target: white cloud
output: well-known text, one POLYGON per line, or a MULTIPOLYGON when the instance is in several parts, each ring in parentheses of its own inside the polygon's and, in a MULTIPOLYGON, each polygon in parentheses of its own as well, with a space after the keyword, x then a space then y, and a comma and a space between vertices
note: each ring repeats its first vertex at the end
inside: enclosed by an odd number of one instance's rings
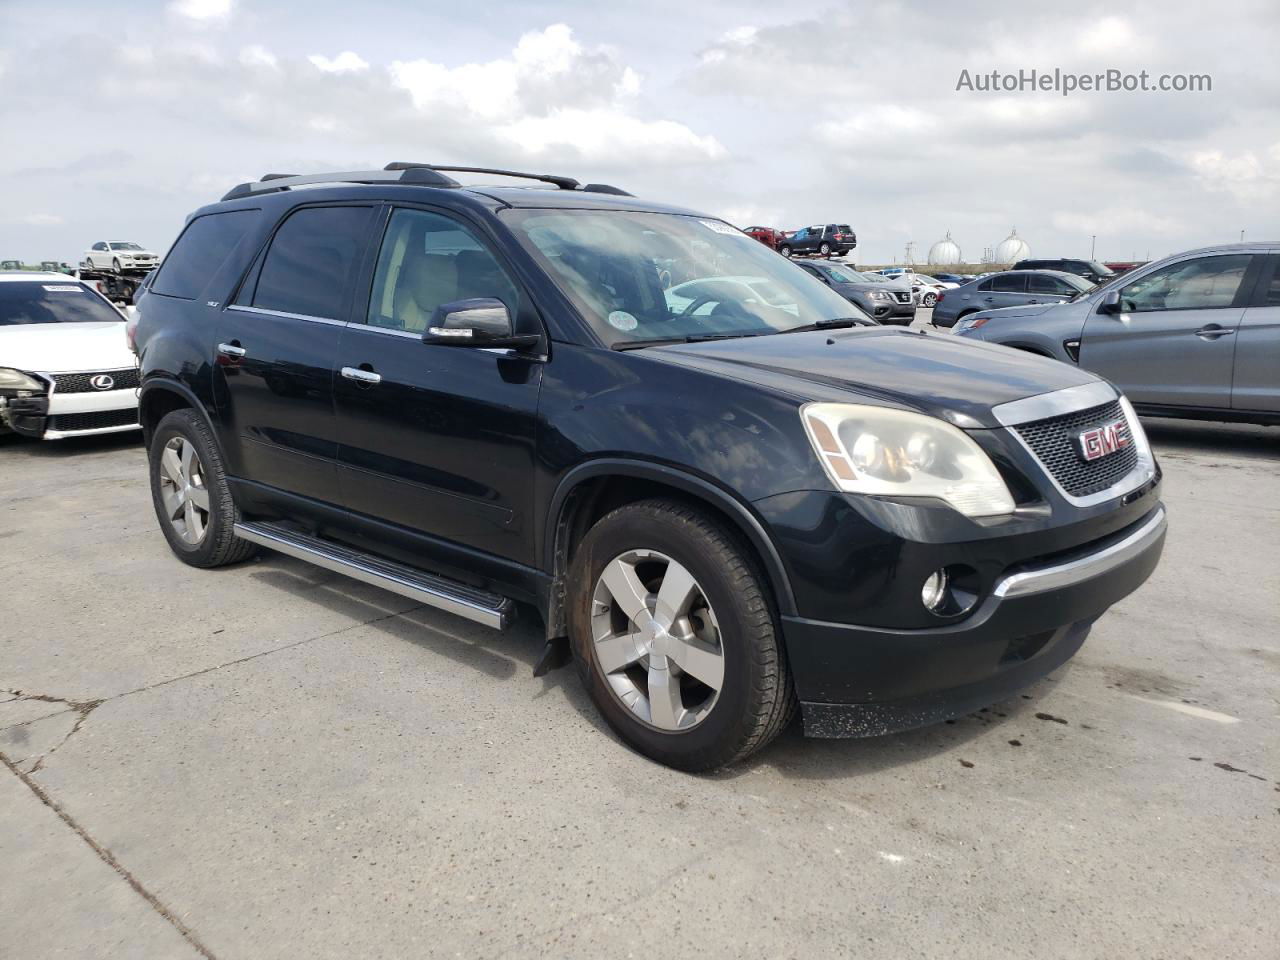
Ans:
POLYGON ((14 221, 23 225, 36 227, 55 226, 63 224, 65 221, 63 217, 59 215, 42 212, 38 212, 15 217, 14 221))
POLYGON ((817 128, 817 136, 829 145, 837 147, 855 147, 872 137, 907 136, 924 136, 938 125, 937 117, 918 108, 889 105, 878 105, 860 111, 844 119, 822 123, 817 128))
POLYGON ((240 50, 239 61, 242 65, 249 67, 265 67, 274 69, 279 67, 278 58, 268 49, 260 45, 250 45, 240 50))
POLYGON ((1085 236, 1094 235, 1106 237, 1139 234, 1164 237, 1184 228, 1184 223, 1177 218, 1129 206, 1112 205, 1092 210, 1059 211, 1052 215, 1052 225, 1063 232, 1085 236))
POLYGON ((369 70, 369 63, 352 51, 343 51, 332 59, 320 54, 313 54, 307 58, 310 63, 322 72, 335 74, 358 73, 369 70))
POLYGON ((1210 190, 1230 193, 1245 202, 1270 199, 1280 187, 1280 142, 1271 146, 1267 153, 1270 163, 1252 150, 1233 155, 1229 155, 1217 149, 1195 152, 1189 159, 1189 164, 1204 185, 1210 190))
POLYGON ((168 10, 177 15, 201 23, 224 21, 231 16, 233 5, 233 0, 174 0, 169 5, 168 10))
POLYGON ((1133 53, 1137 44, 1141 43, 1142 39, 1127 20, 1116 16, 1107 16, 1086 28, 1076 45, 1080 51, 1087 54, 1100 53, 1133 53))
POLYGON ((526 117, 500 128, 498 136, 532 156, 553 153, 560 155, 575 154, 587 161, 604 164, 625 156, 629 163, 661 162, 690 163, 721 158, 727 151, 713 136, 700 136, 683 124, 665 120, 647 121, 608 110, 569 110, 555 111, 545 117, 526 117))

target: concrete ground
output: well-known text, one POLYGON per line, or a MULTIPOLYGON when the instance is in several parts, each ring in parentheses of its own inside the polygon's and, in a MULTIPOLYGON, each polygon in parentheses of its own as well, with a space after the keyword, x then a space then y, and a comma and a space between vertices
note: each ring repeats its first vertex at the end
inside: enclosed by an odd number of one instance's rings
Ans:
POLYGON ((1149 429, 1164 465, 1171 527, 1164 561, 1149 584, 1104 617, 1075 661, 1023 695, 947 725, 869 741, 805 741, 794 728, 751 762, 715 776, 683 776, 635 756, 606 731, 569 669, 533 679, 540 638, 532 625, 504 636, 275 554, 214 573, 187 568, 170 555, 150 510, 142 452, 131 438, 40 443, 0 439, 0 878, 0 956, 17 958, 636 957, 1261 958, 1280 957, 1280 429, 1151 421, 1149 429))

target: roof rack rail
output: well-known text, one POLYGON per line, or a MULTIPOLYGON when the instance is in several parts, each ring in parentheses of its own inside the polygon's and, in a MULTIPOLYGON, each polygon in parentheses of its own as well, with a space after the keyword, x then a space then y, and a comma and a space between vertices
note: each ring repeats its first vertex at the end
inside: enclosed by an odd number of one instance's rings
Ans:
POLYGON ((280 174, 266 174, 260 181, 241 183, 231 189, 221 199, 227 201, 255 195, 283 191, 297 186, 331 183, 402 183, 441 187, 459 187, 457 181, 424 165, 420 165, 411 169, 406 168, 395 171, 355 171, 302 175, 280 174))
POLYGON ((384 169, 388 171, 406 171, 416 169, 423 169, 444 172, 473 173, 535 180, 552 184, 562 190, 575 190, 623 196, 633 195, 617 187, 606 184, 592 184, 582 185, 574 178, 550 174, 540 174, 495 168, 443 165, 398 161, 387 164, 384 169))

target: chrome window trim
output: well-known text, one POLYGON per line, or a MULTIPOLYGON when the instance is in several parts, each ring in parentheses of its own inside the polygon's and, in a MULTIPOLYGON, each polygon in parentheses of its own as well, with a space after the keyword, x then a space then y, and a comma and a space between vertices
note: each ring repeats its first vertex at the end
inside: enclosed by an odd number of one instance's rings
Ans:
POLYGON ((347 322, 330 318, 313 316, 242 305, 234 304, 227 306, 227 310, 289 319, 293 319, 338 326, 348 326, 347 322))
POLYGON ((1164 506, 1158 506, 1154 515, 1128 536, 1098 551, 1066 562, 1008 575, 999 580, 993 590, 993 597, 1004 598, 1029 595, 1070 586, 1106 574, 1127 562, 1150 547, 1167 530, 1167 515, 1164 506))
POLYGON ((382 334, 390 335, 422 341, 422 334, 411 331, 384 327, 369 324, 366 322, 354 322, 347 325, 353 330, 366 330, 382 334))

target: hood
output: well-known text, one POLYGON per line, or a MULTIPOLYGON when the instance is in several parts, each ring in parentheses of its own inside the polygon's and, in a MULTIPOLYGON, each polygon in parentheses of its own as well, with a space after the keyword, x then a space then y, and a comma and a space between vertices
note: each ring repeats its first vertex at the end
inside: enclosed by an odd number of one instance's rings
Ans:
POLYGON ((994 308, 982 310, 970 316, 982 315, 991 319, 1011 319, 1037 317, 1049 312, 1077 306, 1083 301, 1068 302, 1064 301, 1051 302, 1034 304, 1027 304, 1001 308, 994 308))
POLYGON ((124 317, 120 321, 8 325, 0 327, 0 367, 7 367, 29 372, 84 372, 135 367, 136 361, 126 343, 124 317))
POLYGON ((1095 381, 1099 378, 1085 371, 1043 357, 964 338, 885 327, 775 335, 655 347, 640 352, 645 356, 751 382, 808 400, 874 402, 920 411, 946 420, 960 427, 999 427, 990 409, 1000 404, 1095 381))

